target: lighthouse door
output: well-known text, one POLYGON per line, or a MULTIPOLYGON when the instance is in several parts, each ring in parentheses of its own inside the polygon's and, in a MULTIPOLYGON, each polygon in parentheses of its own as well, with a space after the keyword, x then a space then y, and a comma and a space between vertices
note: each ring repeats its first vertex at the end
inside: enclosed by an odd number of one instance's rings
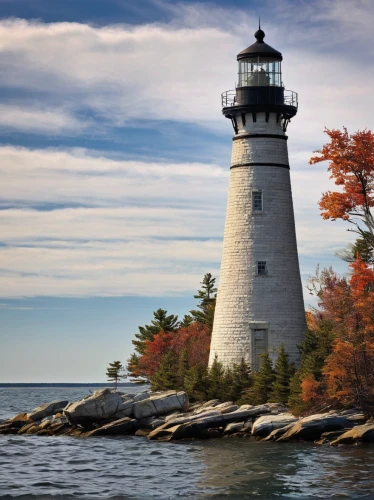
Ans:
POLYGON ((267 352, 267 329, 254 329, 252 336, 252 366, 254 371, 258 371, 261 367, 261 360, 260 355, 267 352))

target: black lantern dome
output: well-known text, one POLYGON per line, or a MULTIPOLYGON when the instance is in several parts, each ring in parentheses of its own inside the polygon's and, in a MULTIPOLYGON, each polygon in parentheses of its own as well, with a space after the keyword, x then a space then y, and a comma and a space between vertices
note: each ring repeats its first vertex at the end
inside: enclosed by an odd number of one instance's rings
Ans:
POLYGON ((235 90, 224 92, 222 98, 223 114, 232 120, 236 114, 264 112, 268 114, 273 111, 288 122, 297 112, 297 96, 295 92, 285 90, 282 79, 281 63, 283 59, 282 54, 264 42, 265 32, 259 27, 255 34, 256 42, 237 54, 238 66, 238 82, 235 90))
POLYGON ((270 57, 276 60, 282 61, 282 54, 264 42, 265 34, 263 30, 260 27, 255 34, 256 42, 241 52, 237 56, 237 60, 243 59, 249 57, 270 57))

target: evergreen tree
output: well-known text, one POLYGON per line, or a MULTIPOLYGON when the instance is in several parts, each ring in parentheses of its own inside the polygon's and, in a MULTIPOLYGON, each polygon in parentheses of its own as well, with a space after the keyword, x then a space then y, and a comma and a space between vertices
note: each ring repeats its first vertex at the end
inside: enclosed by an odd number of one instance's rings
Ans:
POLYGON ((331 322, 327 321, 321 321, 321 324, 316 327, 314 331, 308 329, 305 333, 303 341, 299 346, 300 355, 301 359, 300 366, 302 377, 303 378, 311 373, 317 380, 320 380, 322 376, 322 370, 326 358, 332 351, 332 344, 334 336, 332 330, 331 322))
POLYGON ((202 364, 198 364, 188 369, 184 377, 184 389, 187 393, 191 401, 201 401, 207 399, 207 368, 202 364))
POLYGON ((116 391, 118 383, 121 379, 123 379, 127 377, 127 376, 124 372, 124 368, 121 363, 120 361, 115 361, 111 363, 109 363, 106 374, 108 381, 113 382, 114 382, 114 388, 116 391))
POLYGON ((261 367, 259 371, 254 374, 252 387, 244 391, 242 398, 240 400, 241 404, 247 403, 257 405, 268 402, 273 384, 275 380, 275 375, 270 357, 268 353, 265 353, 260 356, 261 360, 261 367))
POLYGON ((193 322, 194 320, 192 316, 188 314, 185 314, 181 322, 180 323, 180 328, 186 328, 190 326, 193 322))
POLYGON ((274 402, 286 404, 289 398, 290 392, 290 380, 292 372, 291 371, 291 366, 289 362, 289 356, 286 352, 283 343, 280 348, 275 366, 275 380, 271 390, 270 399, 274 402))
POLYGON ((308 408, 308 404, 304 402, 301 398, 302 391, 301 386, 302 379, 300 370, 297 370, 291 378, 290 381, 290 392, 288 401, 288 405, 291 410, 295 415, 299 415, 308 408))
POLYGON ((202 287, 194 297, 199 300, 198 308, 199 310, 191 310, 190 313, 195 321, 205 324, 209 326, 210 331, 212 331, 213 327, 217 287, 216 289, 215 284, 216 278, 212 277, 211 273, 207 273, 204 277, 202 283, 201 282, 202 287))
POLYGON ((154 318, 151 322, 151 325, 139 326, 139 333, 135 334, 137 340, 133 340, 132 342, 135 348, 135 350, 138 354, 143 355, 146 349, 146 341, 153 341, 155 335, 159 333, 162 329, 166 333, 170 332, 174 332, 178 329, 179 325, 178 320, 178 316, 172 315, 168 315, 166 310, 160 309, 154 312, 154 318))
POLYGON ((178 386, 181 390, 184 386, 184 382, 185 376, 189 369, 189 363, 188 348, 184 348, 180 356, 177 376, 178 380, 178 386))
POLYGON ((233 368, 231 398, 233 401, 237 401, 241 398, 243 391, 251 387, 253 383, 253 377, 251 373, 250 365, 245 362, 242 357, 240 364, 234 364, 233 368))
POLYGON ((178 356, 172 351, 168 351, 162 358, 158 369, 150 378, 151 386, 152 390, 159 390, 176 389, 178 382, 177 374, 178 366, 178 356))
POLYGON ((134 353, 133 352, 129 358, 128 357, 127 364, 127 370, 129 373, 131 375, 135 377, 139 376, 138 375, 137 370, 139 360, 139 356, 138 356, 134 353))
POLYGON ((222 395, 225 391, 225 370, 221 362, 218 361, 218 357, 216 356, 212 364, 212 365, 208 371, 207 382, 207 394, 209 399, 221 399, 222 395))

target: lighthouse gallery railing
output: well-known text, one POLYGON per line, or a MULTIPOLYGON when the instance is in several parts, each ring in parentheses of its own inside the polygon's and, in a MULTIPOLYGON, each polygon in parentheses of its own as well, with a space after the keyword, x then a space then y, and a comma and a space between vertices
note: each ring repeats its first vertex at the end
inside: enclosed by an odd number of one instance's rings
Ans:
MULTIPOLYGON (((283 102, 272 102, 272 98, 268 104, 282 104, 298 108, 298 94, 293 91, 284 89, 283 96, 283 102)), ((224 108, 233 106, 238 105, 237 98, 237 89, 225 91, 221 94, 222 106, 224 108)), ((262 91, 261 94, 257 94, 257 98, 252 92, 251 99, 251 104, 263 104, 263 100, 264 96, 263 91, 266 87, 260 87, 262 91)), ((245 89, 245 87, 241 87, 240 89, 245 89)))

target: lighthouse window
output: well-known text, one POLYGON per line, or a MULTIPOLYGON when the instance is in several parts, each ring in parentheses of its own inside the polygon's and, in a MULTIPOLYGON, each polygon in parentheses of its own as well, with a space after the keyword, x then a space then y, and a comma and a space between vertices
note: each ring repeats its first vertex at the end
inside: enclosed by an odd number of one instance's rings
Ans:
POLYGON ((253 191, 252 194, 252 205, 253 211, 262 211, 263 209, 263 202, 262 191, 253 191))
POLYGON ((266 261, 258 261, 257 264, 257 274, 260 275, 266 275, 267 273, 267 268, 266 261))
POLYGON ((281 69, 281 62, 278 60, 274 60, 258 57, 257 58, 243 59, 239 61, 239 87, 246 86, 282 86, 281 69))

